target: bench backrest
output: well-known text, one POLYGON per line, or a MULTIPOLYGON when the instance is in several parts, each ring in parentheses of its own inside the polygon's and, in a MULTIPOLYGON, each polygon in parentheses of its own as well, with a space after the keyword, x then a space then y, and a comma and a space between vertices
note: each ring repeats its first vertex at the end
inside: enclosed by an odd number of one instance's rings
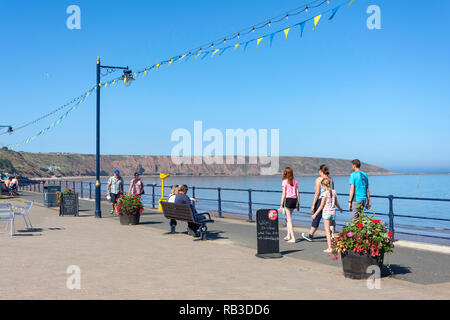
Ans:
POLYGON ((167 202, 161 202, 161 207, 162 205, 163 212, 166 218, 171 219, 180 220, 190 222, 195 222, 192 211, 190 206, 186 204, 179 204, 167 202))

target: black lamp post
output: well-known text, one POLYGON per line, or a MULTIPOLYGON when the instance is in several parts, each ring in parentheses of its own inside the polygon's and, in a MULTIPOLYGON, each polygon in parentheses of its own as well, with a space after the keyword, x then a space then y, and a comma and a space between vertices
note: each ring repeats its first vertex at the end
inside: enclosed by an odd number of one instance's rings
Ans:
POLYGON ((121 79, 125 84, 129 84, 134 79, 132 76, 132 71, 127 67, 102 66, 100 63, 100 58, 98 58, 96 66, 97 74, 97 80, 96 93, 97 97, 96 118, 96 173, 95 196, 95 218, 102 218, 101 212, 101 208, 100 204, 101 198, 101 193, 100 186, 101 188, 100 177, 100 84, 101 84, 100 80, 101 72, 100 72, 102 68, 111 70, 118 69, 124 70, 124 73, 121 79))
POLYGON ((8 125, 9 126, 1 125, 0 124, 0 128, 8 128, 7 131, 7 133, 12 134, 13 132, 12 126, 8 125))

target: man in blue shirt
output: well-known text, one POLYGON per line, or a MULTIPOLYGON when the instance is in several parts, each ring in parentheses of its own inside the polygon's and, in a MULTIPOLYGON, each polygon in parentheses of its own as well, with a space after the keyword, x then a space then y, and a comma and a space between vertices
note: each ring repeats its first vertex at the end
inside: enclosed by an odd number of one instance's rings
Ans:
POLYGON ((350 176, 349 182, 350 186, 350 191, 348 205, 349 210, 351 213, 351 219, 353 220, 356 216, 358 211, 358 207, 361 206, 370 209, 371 207, 370 203, 369 184, 368 178, 367 174, 360 170, 361 163, 358 159, 352 160, 352 168, 354 172, 350 176))
MULTIPOLYGON (((178 193, 175 198, 175 203, 180 204, 187 204, 190 206, 193 213, 196 214, 197 212, 191 201, 191 200, 186 194, 188 190, 188 186, 184 184, 178 187, 178 193)), ((189 222, 188 225, 188 234, 194 236, 199 236, 197 232, 200 226, 199 224, 189 222)))

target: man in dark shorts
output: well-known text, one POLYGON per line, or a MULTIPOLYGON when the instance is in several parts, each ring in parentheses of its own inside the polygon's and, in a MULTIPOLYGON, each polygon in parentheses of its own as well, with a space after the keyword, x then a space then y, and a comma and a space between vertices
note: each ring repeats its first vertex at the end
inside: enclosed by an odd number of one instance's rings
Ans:
POLYGON ((123 193, 124 182, 120 174, 119 170, 115 170, 113 176, 109 178, 107 186, 107 196, 110 196, 110 200, 112 203, 112 209, 109 214, 114 214, 116 202, 123 193))

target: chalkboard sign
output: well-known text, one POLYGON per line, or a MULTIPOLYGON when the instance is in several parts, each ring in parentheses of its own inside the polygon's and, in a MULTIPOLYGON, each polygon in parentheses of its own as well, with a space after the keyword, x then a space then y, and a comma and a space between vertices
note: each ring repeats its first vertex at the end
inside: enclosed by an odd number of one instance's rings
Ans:
POLYGON ((271 209, 261 209, 256 212, 257 224, 257 252, 256 256, 262 258, 281 258, 282 256, 279 252, 279 235, 278 214, 277 210, 271 209))
POLYGON ((69 215, 79 216, 78 215, 79 210, 78 193, 74 193, 76 194, 61 194, 60 211, 60 216, 69 215))

